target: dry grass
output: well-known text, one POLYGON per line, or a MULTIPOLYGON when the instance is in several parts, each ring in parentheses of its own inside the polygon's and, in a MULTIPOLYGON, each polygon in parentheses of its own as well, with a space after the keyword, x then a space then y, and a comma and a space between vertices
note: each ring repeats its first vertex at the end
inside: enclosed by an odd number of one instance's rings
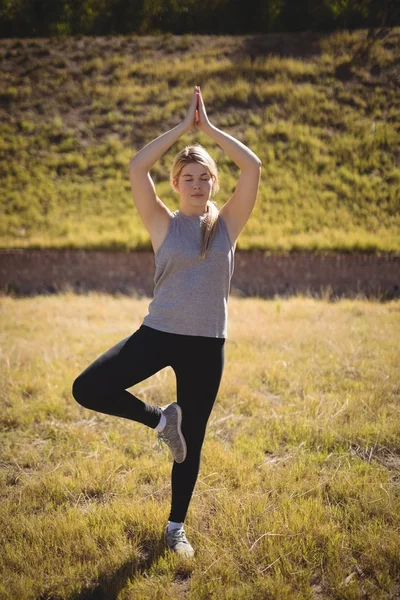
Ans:
MULTIPOLYGON (((140 325, 149 300, 93 294, 77 296, 70 293, 23 299, 1 296, 1 465, 0 478, 1 598, 25 600, 29 598, 208 599, 394 599, 399 597, 399 493, 400 442, 399 301, 380 303, 361 299, 329 302, 308 297, 269 300, 231 297, 225 371, 205 439, 200 473, 187 517, 186 532, 197 553, 194 562, 183 561, 165 549, 161 535, 169 512, 171 460, 166 452, 157 454, 155 432, 140 424, 84 409, 71 396, 72 381, 91 361, 140 325)), ((174 400, 175 382, 171 367, 134 386, 136 395, 151 403, 164 404, 174 400)))

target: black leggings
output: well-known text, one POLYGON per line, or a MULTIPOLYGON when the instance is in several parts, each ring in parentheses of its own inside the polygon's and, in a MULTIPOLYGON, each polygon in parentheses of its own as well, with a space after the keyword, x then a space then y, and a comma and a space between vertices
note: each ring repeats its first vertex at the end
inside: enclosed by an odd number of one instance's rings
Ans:
POLYGON ((162 410, 157 406, 146 404, 125 389, 146 379, 167 366, 171 366, 175 372, 177 385, 177 402, 182 410, 182 432, 185 438, 187 447, 187 456, 182 463, 173 462, 171 481, 171 506, 169 521, 184 522, 199 471, 201 450, 206 430, 206 426, 218 392, 224 367, 224 348, 225 338, 217 338, 183 335, 163 332, 142 324, 138 330, 118 343, 99 357, 80 374, 73 383, 72 394, 76 401, 84 407, 107 414, 134 420, 153 428, 158 425, 162 410))

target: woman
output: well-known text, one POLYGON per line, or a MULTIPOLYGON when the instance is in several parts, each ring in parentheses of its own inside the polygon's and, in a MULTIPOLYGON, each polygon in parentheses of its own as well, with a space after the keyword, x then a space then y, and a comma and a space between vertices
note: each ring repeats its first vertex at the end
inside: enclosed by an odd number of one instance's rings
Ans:
POLYGON ((130 177, 135 204, 141 218, 150 235, 156 263, 154 297, 150 304, 148 313, 139 329, 100 356, 79 375, 73 384, 72 393, 77 402, 89 409, 134 420, 158 431, 158 440, 167 443, 174 459, 171 478, 171 508, 164 534, 167 546, 182 555, 193 556, 194 550, 186 538, 184 522, 199 471, 200 457, 207 423, 217 395, 224 367, 224 346, 227 335, 227 303, 234 266, 234 253, 238 236, 248 220, 255 203, 259 184, 261 160, 239 141, 213 126, 208 119, 200 89, 196 85, 186 119, 177 126, 148 144, 134 156, 129 165, 130 177), (210 198, 219 188, 217 168, 211 156, 199 145, 187 146, 176 156, 172 167, 171 184, 180 196, 180 209, 172 213, 157 195, 149 171, 169 147, 192 128, 197 128, 207 134, 225 150, 241 170, 236 190, 228 202, 219 210, 210 198), (164 407, 149 405, 125 390, 168 366, 175 371, 177 386, 177 401, 164 407))

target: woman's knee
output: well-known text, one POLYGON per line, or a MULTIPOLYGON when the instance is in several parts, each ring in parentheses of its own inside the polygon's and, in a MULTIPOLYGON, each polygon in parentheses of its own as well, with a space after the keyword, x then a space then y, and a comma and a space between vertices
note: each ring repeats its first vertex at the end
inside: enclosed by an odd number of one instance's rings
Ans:
POLYGON ((72 388, 72 394, 75 400, 81 405, 86 408, 93 408, 93 392, 91 393, 85 377, 79 375, 73 383, 72 388))

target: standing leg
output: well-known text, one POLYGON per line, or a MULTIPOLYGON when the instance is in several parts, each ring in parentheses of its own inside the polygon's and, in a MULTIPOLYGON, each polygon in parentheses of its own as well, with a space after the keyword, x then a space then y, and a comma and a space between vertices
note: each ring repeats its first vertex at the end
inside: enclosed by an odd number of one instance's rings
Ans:
POLYGON ((162 412, 159 407, 150 405, 137 398, 125 389, 147 378, 169 365, 168 356, 168 347, 164 337, 155 329, 142 325, 138 330, 118 343, 99 357, 82 372, 73 383, 72 393, 77 402, 86 408, 108 414, 122 417, 140 422, 152 428, 157 426, 162 412))
POLYGON ((224 368, 224 338, 210 338, 198 336, 182 336, 182 343, 174 345, 174 359, 171 365, 176 373, 177 381, 177 402, 182 408, 182 432, 185 438, 187 447, 187 455, 185 460, 181 463, 174 462, 171 476, 172 498, 169 520, 176 522, 184 522, 199 472, 201 451, 205 435, 207 423, 217 396, 224 368))

